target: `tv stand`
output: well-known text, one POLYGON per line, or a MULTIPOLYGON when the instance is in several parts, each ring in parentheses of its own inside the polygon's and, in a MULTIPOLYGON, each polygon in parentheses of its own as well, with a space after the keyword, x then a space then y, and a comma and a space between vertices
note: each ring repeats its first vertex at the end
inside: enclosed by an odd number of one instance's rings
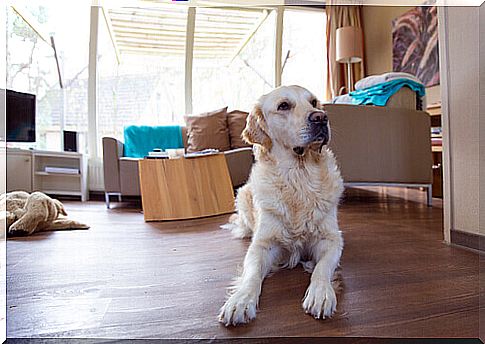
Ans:
POLYGON ((33 149, 29 149, 7 148, 7 192, 14 191, 28 191, 26 192, 40 191, 50 195, 58 195, 79 196, 83 202, 88 200, 87 175, 88 173, 87 166, 87 156, 83 154, 74 152, 65 152, 45 151, 33 149), (69 173, 73 171, 55 172, 50 172, 46 171, 46 167, 66 168, 72 170, 77 170, 79 173, 69 173))

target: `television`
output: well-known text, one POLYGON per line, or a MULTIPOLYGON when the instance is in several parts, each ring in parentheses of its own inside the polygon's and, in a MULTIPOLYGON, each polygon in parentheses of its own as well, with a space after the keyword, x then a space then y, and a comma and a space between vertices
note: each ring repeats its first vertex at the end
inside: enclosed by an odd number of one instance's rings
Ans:
POLYGON ((18 92, 10 90, 6 90, 6 142, 35 142, 35 125, 36 103, 36 96, 32 94, 18 92))

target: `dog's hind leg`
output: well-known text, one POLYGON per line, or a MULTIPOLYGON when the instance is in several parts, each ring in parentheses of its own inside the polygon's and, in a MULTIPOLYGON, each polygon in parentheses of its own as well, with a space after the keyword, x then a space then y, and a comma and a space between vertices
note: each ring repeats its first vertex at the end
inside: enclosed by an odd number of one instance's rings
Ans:
POLYGON ((53 223, 46 224, 46 227, 42 229, 45 231, 63 230, 80 229, 87 229, 91 228, 87 225, 73 220, 71 220, 64 218, 60 218, 62 219, 57 219, 52 222, 53 223))
POLYGON ((221 228, 231 230, 233 235, 237 238, 247 238, 252 237, 253 233, 253 229, 255 224, 254 217, 254 211, 252 195, 251 190, 247 184, 239 189, 236 201, 237 214, 233 214, 229 219, 229 222, 226 224, 221 226, 221 228))
POLYGON ((238 214, 234 214, 229 218, 229 222, 225 224, 220 226, 221 228, 226 230, 230 230, 234 237, 239 238, 250 238, 252 235, 252 230, 245 225, 243 221, 240 221, 240 217, 238 214))

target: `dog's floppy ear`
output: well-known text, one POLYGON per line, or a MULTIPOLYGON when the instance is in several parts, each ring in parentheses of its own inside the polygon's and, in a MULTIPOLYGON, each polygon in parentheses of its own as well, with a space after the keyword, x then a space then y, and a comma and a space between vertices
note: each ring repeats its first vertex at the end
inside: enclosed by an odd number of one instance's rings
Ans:
POLYGON ((53 199, 54 204, 59 214, 61 214, 67 216, 67 213, 65 209, 63 204, 58 200, 57 199, 53 199))
POLYGON ((265 122, 261 107, 259 104, 256 104, 248 116, 246 122, 246 126, 242 133, 242 136, 245 141, 250 144, 258 144, 262 146, 268 150, 272 148, 272 143, 271 139, 267 133, 265 129, 265 122))

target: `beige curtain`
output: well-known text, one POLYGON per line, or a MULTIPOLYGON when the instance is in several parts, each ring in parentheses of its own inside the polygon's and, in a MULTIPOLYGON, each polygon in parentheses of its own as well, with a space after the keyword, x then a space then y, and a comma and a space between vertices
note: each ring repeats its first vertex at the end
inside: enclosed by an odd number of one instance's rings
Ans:
MULTIPOLYGON (((346 65, 336 61, 336 30, 341 27, 346 26, 353 26, 362 27, 361 10, 361 6, 344 6, 332 5, 326 4, 327 28, 326 33, 327 43, 327 100, 331 99, 339 94, 340 90, 344 85, 348 91, 347 78, 347 72, 346 65)), ((364 77, 364 57, 361 62, 352 64, 353 79, 354 83, 364 77)))

